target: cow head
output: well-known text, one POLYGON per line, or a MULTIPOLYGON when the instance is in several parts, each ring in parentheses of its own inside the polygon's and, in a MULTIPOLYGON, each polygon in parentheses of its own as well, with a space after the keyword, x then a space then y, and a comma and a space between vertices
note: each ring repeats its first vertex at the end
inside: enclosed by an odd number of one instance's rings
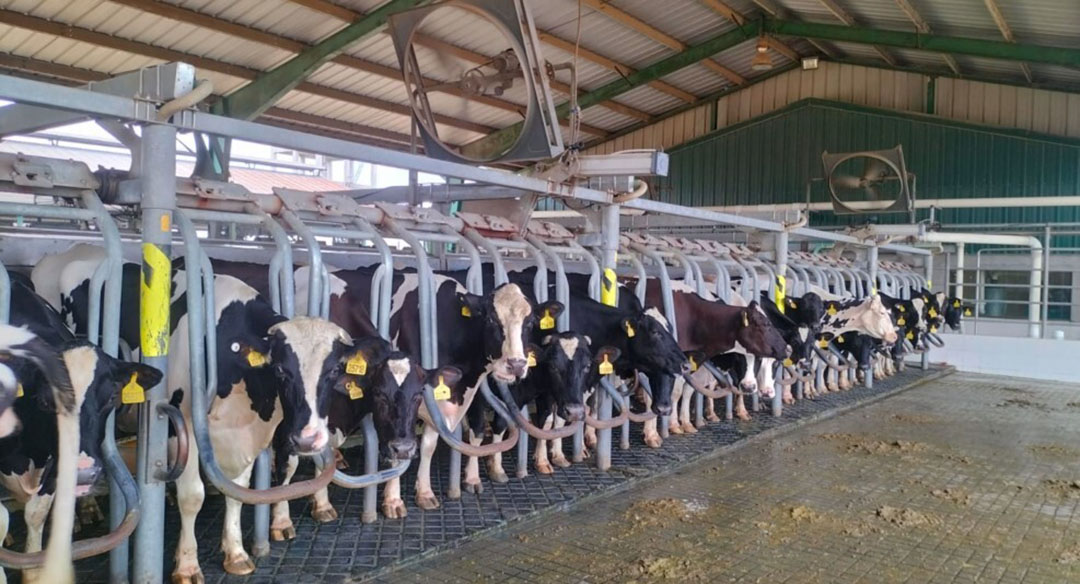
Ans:
MULTIPOLYGON (((813 292, 809 292, 798 298, 788 297, 785 301, 785 315, 797 325, 809 327, 813 334, 820 330, 821 323, 826 313, 825 303, 819 295, 813 292)), ((767 298, 767 292, 762 292, 763 296, 767 298)))
POLYGON ((651 307, 621 321, 622 332, 627 338, 628 357, 635 367, 646 372, 650 380, 652 392, 652 410, 659 415, 668 415, 671 411, 671 393, 675 377, 690 372, 690 363, 670 332, 670 325, 664 317, 657 309, 651 307))
POLYGON ((61 401, 61 407, 73 412, 74 399, 69 376, 61 354, 52 346, 31 332, 28 327, 18 327, 0 324, 0 396, 0 439, 9 436, 17 432, 21 427, 21 422, 13 407, 22 387, 17 371, 31 365, 37 368, 51 388, 55 400, 61 401))
POLYGON ((537 306, 530 301, 516 284, 508 283, 497 287, 492 293, 481 296, 465 293, 458 294, 463 316, 482 320, 483 326, 483 349, 491 371, 496 379, 505 382, 513 382, 525 378, 528 373, 528 363, 525 349, 537 318, 555 318, 562 309, 562 304, 557 302, 547 302, 537 306))
MULTIPOLYGON (((329 442, 327 419, 332 388, 347 368, 352 340, 346 332, 338 326, 321 318, 297 317, 277 324, 268 329, 269 361, 263 365, 270 368, 277 381, 277 396, 282 405, 285 429, 296 452, 302 455, 313 455, 321 451, 329 442)), ((250 365, 259 367, 258 358, 250 365)))
POLYGON ((967 316, 972 316, 974 312, 974 306, 964 303, 961 298, 951 297, 946 299, 943 311, 944 323, 948 325, 951 329, 955 331, 960 329, 962 317, 967 316))
POLYGON ((886 308, 880 296, 876 294, 863 302, 863 309, 859 314, 857 319, 861 325, 861 329, 874 338, 878 338, 890 344, 896 342, 898 338, 890 311, 886 308))
POLYGON ((752 301, 747 307, 741 309, 739 322, 737 324, 736 339, 750 354, 775 359, 784 359, 790 354, 790 348, 780 333, 760 308, 756 301, 752 301))
MULTIPOLYGON (((157 369, 144 364, 122 361, 108 355, 95 345, 81 344, 64 351, 62 355, 74 392, 75 402, 74 407, 79 413, 79 435, 80 452, 78 462, 78 485, 76 494, 80 496, 87 493, 101 472, 103 455, 101 447, 105 431, 105 422, 108 416, 121 402, 121 395, 129 396, 133 399, 143 399, 145 391, 159 384, 164 374, 157 369)), ((38 405, 47 409, 55 409, 51 392, 38 389, 37 393, 38 405)))
POLYGON ((546 389, 555 405, 557 415, 570 423, 584 420, 585 411, 583 395, 586 389, 596 384, 600 376, 599 367, 603 362, 613 366, 621 353, 617 348, 603 347, 593 354, 590 337, 572 332, 563 332, 547 336, 542 340, 536 366, 543 368, 542 378, 547 384, 546 389))

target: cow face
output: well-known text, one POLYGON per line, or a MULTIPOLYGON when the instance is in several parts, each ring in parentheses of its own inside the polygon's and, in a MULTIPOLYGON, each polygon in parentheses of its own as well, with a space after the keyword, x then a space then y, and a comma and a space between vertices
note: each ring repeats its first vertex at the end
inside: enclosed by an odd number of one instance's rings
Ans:
POLYGON ((759 307, 755 300, 741 310, 736 339, 750 354, 775 359, 785 359, 789 354, 791 349, 785 341, 780 333, 759 307))
MULTIPOLYGON (((79 412, 80 452, 78 462, 78 478, 77 497, 85 494, 97 479, 102 468, 102 457, 101 444, 104 437, 106 417, 121 403, 121 393, 138 397, 161 381, 163 373, 155 368, 139 363, 126 362, 111 357, 95 346, 87 344, 68 349, 62 354, 75 396, 75 406, 79 412)), ((38 390, 39 407, 50 409, 56 407, 50 403, 51 392, 38 390)))
POLYGON ((812 333, 819 331, 821 323, 826 313, 825 303, 819 295, 813 292, 810 292, 797 299, 788 298, 786 315, 798 324, 809 327, 812 333))
POLYGON ((624 333, 627 337, 628 356, 635 367, 646 372, 650 379, 652 391, 652 410, 659 415, 668 415, 671 411, 671 392, 675 377, 690 372, 690 363, 672 335, 667 321, 657 309, 649 308, 632 317, 624 319, 621 324, 624 333))
POLYGON ((975 308, 971 305, 963 303, 962 299, 954 297, 949 297, 946 300, 943 310, 944 323, 948 325, 952 330, 956 331, 960 329, 962 317, 967 316, 972 316, 975 308))
POLYGON ((327 418, 331 393, 338 378, 347 367, 347 357, 352 341, 348 334, 338 326, 323 319, 308 317, 298 317, 272 326, 269 330, 269 366, 277 380, 277 393, 283 408, 283 423, 297 454, 313 455, 321 451, 329 442, 327 418))
POLYGON ((600 376, 599 366, 602 362, 614 365, 620 353, 617 349, 610 347, 601 348, 594 356, 590 347, 591 339, 587 336, 571 332, 564 332, 544 337, 539 352, 538 366, 544 368, 543 377, 548 383, 547 390, 556 407, 556 413, 570 424, 584 419, 585 411, 583 395, 586 388, 591 387, 597 383, 600 376))
POLYGON ((881 339, 890 344, 896 342, 898 336, 890 312, 885 306, 880 296, 875 293, 869 300, 864 302, 864 308, 857 318, 862 327, 870 336, 881 339))
POLYGON ((516 284, 503 284, 487 295, 457 294, 462 308, 462 314, 471 318, 482 319, 484 331, 482 342, 489 369, 497 380, 510 383, 525 378, 528 373, 528 362, 525 349, 537 318, 554 317, 563 309, 559 302, 548 302, 537 307, 525 296, 516 284))
POLYGON ((74 399, 69 376, 61 355, 54 347, 32 333, 28 327, 17 327, 9 325, 0 325, 0 395, 0 439, 9 436, 20 430, 20 422, 13 406, 22 388, 16 371, 31 365, 35 366, 52 389, 52 396, 61 402, 60 407, 69 412, 74 411, 74 399))

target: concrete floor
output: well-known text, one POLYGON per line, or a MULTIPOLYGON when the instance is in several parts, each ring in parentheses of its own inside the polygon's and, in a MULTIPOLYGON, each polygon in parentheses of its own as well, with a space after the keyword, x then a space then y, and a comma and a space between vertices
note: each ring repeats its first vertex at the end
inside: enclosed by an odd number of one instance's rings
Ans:
POLYGON ((1042 383, 1010 378, 955 374, 841 416, 701 462, 674 475, 645 482, 625 492, 480 537, 450 551, 383 575, 380 582, 742 582, 795 583, 1080 582, 1080 384, 1042 383))

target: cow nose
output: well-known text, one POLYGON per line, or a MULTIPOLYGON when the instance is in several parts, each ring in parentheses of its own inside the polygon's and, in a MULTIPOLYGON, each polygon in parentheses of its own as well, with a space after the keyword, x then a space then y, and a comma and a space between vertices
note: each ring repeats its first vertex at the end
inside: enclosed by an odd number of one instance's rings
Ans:
POLYGON ((298 436, 296 433, 292 437, 292 441, 298 453, 303 454, 311 454, 321 450, 328 443, 328 438, 327 433, 311 426, 305 426, 298 436))
POLYGON ((655 414, 662 416, 666 416, 671 414, 672 410, 671 404, 662 405, 654 404, 653 409, 655 414))
POLYGON ((565 418, 566 422, 571 423, 582 421, 585 415, 585 409, 584 405, 579 404, 577 405, 568 405, 565 409, 565 418))
POLYGON ((80 452, 77 464, 77 486, 89 488, 95 483, 101 471, 101 466, 95 459, 85 453, 80 452))
POLYGON ((682 363, 681 368, 681 373, 685 375, 685 374, 689 374, 693 372, 692 369, 691 364, 687 361, 682 363))
POLYGON ((411 439, 395 439, 390 441, 389 446, 394 457, 398 460, 409 460, 415 455, 417 447, 416 441, 411 439))
POLYGON ((526 359, 508 359, 507 363, 512 373, 516 377, 521 377, 525 374, 528 365, 526 359))

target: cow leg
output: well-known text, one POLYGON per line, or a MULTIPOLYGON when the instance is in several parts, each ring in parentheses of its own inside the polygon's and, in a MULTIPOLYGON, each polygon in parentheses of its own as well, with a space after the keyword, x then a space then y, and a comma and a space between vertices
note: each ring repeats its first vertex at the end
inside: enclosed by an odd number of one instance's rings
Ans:
MULTIPOLYGON (((547 440, 536 440, 536 444, 534 452, 534 465, 538 474, 552 474, 553 470, 548 458, 547 445, 547 440)), ((543 426, 545 430, 551 429, 554 424, 554 414, 549 414, 545 420, 543 426)))
MULTIPOLYGON (((464 487, 465 492, 479 494, 483 492, 483 486, 480 479, 479 472, 479 461, 477 457, 468 457, 465 470, 464 487)), ((483 433, 478 435, 470 428, 468 428, 469 436, 469 443, 474 446, 479 446, 483 440, 483 433)))
POLYGON ((676 378, 672 391, 671 399, 672 403, 672 412, 669 419, 669 433, 679 435, 684 433, 681 423, 681 414, 680 407, 681 401, 684 391, 685 381, 680 378, 676 378))
POLYGON ((705 404, 706 420, 709 422, 719 422, 720 418, 717 414, 715 410, 715 400, 712 398, 705 398, 705 404))
POLYGON ((848 368, 843 371, 838 383, 839 389, 844 390, 850 390, 854 385, 852 379, 852 368, 848 368))
POLYGON ((312 497, 313 505, 311 515, 318 523, 326 523, 337 519, 338 515, 337 511, 329 501, 327 488, 322 488, 314 493, 312 497))
POLYGON ((440 507, 439 501, 433 492, 431 484, 431 464, 439 438, 437 431, 428 424, 425 424, 421 441, 421 452, 416 483, 416 501, 419 507, 426 510, 436 509, 440 507))
POLYGON ((42 551, 42 540, 43 528, 53 501, 53 495, 32 495, 25 505, 24 516, 27 527, 27 534, 25 551, 29 553, 42 551))
MULTIPOLYGON (((488 471, 489 479, 493 482, 502 484, 508 482, 508 477, 502 465, 502 453, 497 453, 488 458, 488 471)), ((495 434, 493 431, 492 443, 500 443, 503 439, 506 431, 495 434)))
MULTIPOLYGON (((643 433, 644 443, 651 448, 657 448, 661 447, 663 441, 659 434, 657 429, 658 425, 658 417, 646 421, 643 425, 643 433)), ((646 392, 641 392, 647 412, 651 409, 651 398, 646 392)))
POLYGON ((382 511, 387 518, 400 519, 407 517, 407 509, 401 497, 400 488, 400 478, 395 478, 388 481, 384 487, 382 511))
MULTIPOLYGON (((566 457, 563 451, 563 438, 552 440, 551 456, 551 460, 554 465, 563 468, 571 467, 571 463, 566 457)), ((567 424, 564 419, 554 415, 554 420, 553 427, 557 429, 563 427, 567 424)))
MULTIPOLYGON (((198 464, 187 464, 176 484, 177 492, 177 500, 181 518, 181 531, 175 555, 175 565, 171 579, 173 584, 201 584, 205 581, 198 562, 197 543, 195 535, 195 521, 205 498, 204 485, 200 476, 198 464)), ((193 436, 189 430, 189 460, 198 461, 198 449, 193 436)))
MULTIPOLYGON (((289 501, 281 501, 274 504, 272 508, 272 520, 270 528, 270 538, 274 541, 284 541, 294 539, 296 536, 295 528, 291 518, 289 501)), ((286 485, 290 483, 298 465, 299 457, 295 455, 288 455, 282 485, 286 485)))
MULTIPOLYGON (((837 378, 839 373, 835 368, 830 367, 827 372, 826 385, 827 390, 831 392, 835 392, 839 390, 837 378)), ((838 366, 839 362, 835 356, 830 355, 829 358, 831 364, 838 366)))
POLYGON ((79 521, 82 525, 92 525, 98 522, 104 521, 105 517, 97 501, 96 497, 91 496, 87 496, 82 498, 78 499, 79 521))
MULTIPOLYGON (((225 555, 224 569, 227 573, 235 575, 245 575, 253 573, 255 569, 255 565, 243 547, 241 523, 241 516, 242 503, 237 500, 225 497, 225 513, 221 545, 222 551, 225 555)), ((235 483, 244 486, 249 485, 253 464, 243 469, 234 480, 235 483)))
POLYGON ((750 416, 745 405, 745 398, 744 394, 735 394, 734 402, 735 408, 734 416, 741 420, 750 420, 750 416))
MULTIPOLYGON (((684 383, 684 389, 681 401, 680 416, 682 431, 687 434, 696 434, 698 431, 691 418, 690 411, 694 396, 694 392, 690 386, 684 383)), ((669 430, 675 426, 674 420, 672 420, 669 430)))

